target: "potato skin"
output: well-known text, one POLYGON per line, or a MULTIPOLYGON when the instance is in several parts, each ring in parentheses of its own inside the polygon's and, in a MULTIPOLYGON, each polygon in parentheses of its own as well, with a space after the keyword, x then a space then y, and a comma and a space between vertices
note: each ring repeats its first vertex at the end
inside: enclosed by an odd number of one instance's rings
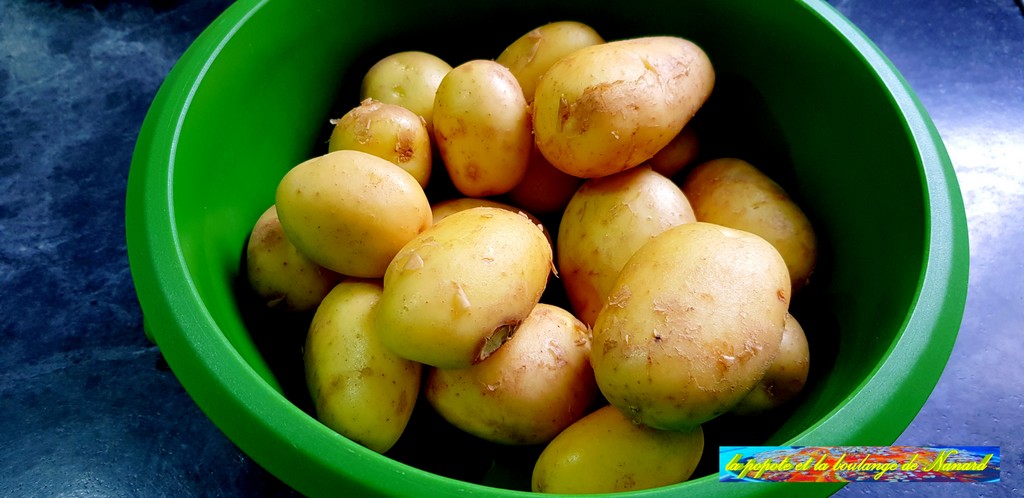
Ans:
POLYGON ((698 156, 700 152, 699 137, 694 126, 685 126, 676 137, 671 140, 668 144, 657 152, 648 162, 655 171, 669 178, 673 177, 692 163, 698 156))
POLYGON ((420 388, 422 366, 394 355, 381 344, 373 324, 374 309, 382 292, 381 282, 349 279, 340 283, 331 291, 318 308, 311 323, 304 350, 304 362, 307 384, 319 420, 337 432, 379 453, 384 453, 400 438, 411 416, 420 388))
POLYGON ((569 312, 555 306, 539 303, 507 342, 485 360, 465 369, 430 369, 424 395, 438 413, 454 426, 486 440, 501 444, 522 445, 547 443, 564 429, 587 413, 596 397, 597 389, 589 362, 590 344, 589 329, 569 312))
POLYGON ((714 84, 714 70, 706 54, 693 42, 677 37, 647 37, 618 41, 582 48, 559 60, 541 77, 534 98, 533 124, 537 146, 553 166, 571 175, 589 178, 609 175, 638 165, 648 160, 676 136, 707 99, 714 84))
POLYGON ((483 360, 499 346, 529 314, 543 294, 552 265, 552 249, 541 229, 523 215, 497 208, 477 207, 452 214, 412 240, 395 257, 384 275, 384 292, 377 310, 377 327, 385 345, 402 357, 440 368, 464 368, 483 360))
POLYGON ((535 216, 530 212, 519 207, 485 198, 463 197, 458 197, 437 202, 431 205, 434 223, 435 224, 454 213, 477 207, 490 207, 497 208, 524 215, 533 223, 541 228, 550 245, 552 241, 551 235, 540 219, 535 216))
POLYGON ((703 452, 704 440, 702 429, 698 426, 680 431, 660 431, 636 424, 615 407, 606 405, 574 423, 547 445, 536 462, 532 477, 533 492, 577 494, 590 493, 606 493, 647 489, 686 481, 694 472, 703 452))
POLYGON ((792 287, 796 293, 808 282, 817 262, 817 246, 815 232, 807 216, 780 186, 748 162, 735 158, 720 158, 700 164, 689 173, 682 187, 692 204, 698 220, 747 231, 759 235, 776 247, 786 262, 791 278, 792 287))
POLYGON ((587 180, 571 198, 562 216, 557 241, 558 270, 574 312, 585 323, 592 326, 623 266, 638 249, 654 237, 671 227, 696 221, 688 201, 680 189, 670 180, 645 166, 641 166, 606 177, 587 180))
POLYGON ((430 134, 426 127, 424 119, 410 110, 398 105, 385 103, 371 99, 367 99, 337 120, 333 120, 334 127, 328 143, 328 152, 345 149, 362 151, 390 161, 411 174, 422 187, 426 187, 431 174, 433 153, 430 134))
POLYGON ((659 429, 675 430, 696 426, 733 408, 762 378, 779 352, 790 295, 789 278, 782 258, 770 244, 753 234, 706 223, 684 224, 665 231, 638 250, 622 270, 593 329, 592 362, 599 387, 607 399, 638 422, 659 429))
POLYGON ((432 54, 419 51, 407 51, 392 54, 378 61, 365 74, 361 84, 360 100, 371 98, 385 103, 399 105, 410 110, 423 118, 428 131, 433 132, 433 106, 436 92, 441 80, 452 68, 447 62, 432 54))
POLYGON ((572 21, 559 21, 543 25, 530 31, 513 42, 497 57, 496 62, 508 67, 519 83, 528 102, 533 100, 537 83, 542 75, 558 60, 580 48, 604 43, 604 39, 591 27, 583 23, 572 21))
POLYGON ((247 280, 251 288, 267 307, 291 311, 302 312, 314 310, 340 279, 340 275, 318 265, 305 256, 290 242, 285 234, 278 217, 276 206, 272 206, 263 213, 255 224, 247 244, 246 267, 247 280))
POLYGON ((508 193, 508 197, 512 203, 525 209, 532 213, 543 214, 560 212, 564 210, 572 196, 583 183, 582 179, 567 174, 551 165, 534 145, 531 152, 527 169, 522 180, 508 193))
POLYGON ((471 60, 452 69, 441 82, 437 90, 433 113, 435 142, 454 186, 465 196, 482 197, 506 193, 519 183, 525 173, 533 141, 527 103, 515 78, 507 68, 491 60, 471 60))
POLYGON ((765 412, 779 407, 796 397, 803 389, 808 378, 810 363, 809 345, 803 328, 792 315, 787 314, 779 353, 760 382, 730 411, 742 415, 751 415, 765 412))
POLYGON ((391 260, 401 247, 432 224, 430 205, 422 188, 410 174, 387 160, 359 151, 341 150, 308 160, 291 169, 279 183, 276 193, 276 202, 281 222, 288 237, 303 254, 320 265, 347 276, 373 278, 381 277, 391 260))

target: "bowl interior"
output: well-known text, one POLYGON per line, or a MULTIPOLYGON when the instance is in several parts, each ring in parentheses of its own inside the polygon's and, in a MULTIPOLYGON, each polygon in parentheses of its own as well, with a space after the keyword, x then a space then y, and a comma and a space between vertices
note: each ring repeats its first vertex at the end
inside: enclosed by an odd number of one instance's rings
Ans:
MULTIPOLYGON (((254 221, 273 201, 276 183, 291 166, 325 151, 329 121, 356 105, 362 73, 381 57, 402 50, 427 50, 455 65, 473 58, 495 58, 508 43, 535 26, 566 18, 588 23, 607 39, 664 34, 687 37, 704 47, 716 67, 715 93, 696 118, 705 158, 732 156, 747 159, 781 183, 809 215, 820 239, 820 263, 811 285, 793 301, 793 313, 805 325, 812 350, 812 376, 801 400, 776 416, 753 419, 723 418, 709 424, 701 475, 717 473, 717 445, 801 444, 890 444, 921 405, 879 407, 859 420, 837 422, 834 415, 878 373, 908 331, 927 267, 932 220, 926 171, 914 131, 907 121, 908 102, 892 96, 893 79, 878 76, 879 61, 863 55, 866 44, 849 41, 859 34, 823 4, 798 2, 646 2, 642 9, 624 2, 528 1, 513 4, 461 1, 421 3, 290 2, 240 1, 210 28, 182 60, 157 99, 168 108, 143 131, 170 146, 139 161, 150 204, 164 195, 167 207, 146 216, 167 218, 176 248, 168 247, 186 271, 161 279, 169 324, 154 325, 142 284, 139 288, 148 326, 186 388, 226 433, 262 464, 304 493, 337 492, 343 487, 363 487, 363 491, 417 492, 426 484, 453 495, 466 486, 436 474, 496 486, 475 491, 500 493, 499 488, 527 489, 535 448, 497 449, 447 429, 423 409, 391 456, 413 467, 392 463, 328 431, 312 419, 301 370, 302 317, 291 320, 270 316, 246 304, 242 270, 245 242, 254 221), (216 382, 235 404, 222 410, 213 406, 215 396, 192 384, 216 382), (882 427, 863 422, 884 416, 896 420, 882 427), (202 361, 205 374, 188 373, 192 361, 202 361), (270 428, 270 442, 249 443, 270 428), (199 357, 174 361, 174 355, 199 357)), ((717 480, 708 476, 674 488, 708 492, 717 480)), ((915 358, 893 372, 906 374, 919 363, 915 358)))

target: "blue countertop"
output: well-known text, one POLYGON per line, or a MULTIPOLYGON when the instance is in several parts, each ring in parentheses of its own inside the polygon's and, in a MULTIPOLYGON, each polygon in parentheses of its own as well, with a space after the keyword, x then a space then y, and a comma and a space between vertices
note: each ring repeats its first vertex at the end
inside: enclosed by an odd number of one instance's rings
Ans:
MULTIPOLYGON (((198 409, 163 362, 159 350, 146 340, 129 270, 124 235, 124 196, 134 142, 152 97, 173 64, 205 26, 230 4, 224 0, 110 2, 3 0, 0 7, 0 357, 0 496, 295 496, 293 491, 243 455, 198 409)), ((865 32, 903 74, 931 115, 950 153, 963 193, 970 234, 971 270, 966 309, 957 342, 941 379, 918 416, 896 443, 908 445, 1000 445, 1003 465, 1000 484, 852 484, 837 495, 1024 496, 1024 340, 1024 261, 1019 252, 1024 246, 1024 149, 1024 7, 1013 0, 898 0, 832 0, 832 4, 865 32)))

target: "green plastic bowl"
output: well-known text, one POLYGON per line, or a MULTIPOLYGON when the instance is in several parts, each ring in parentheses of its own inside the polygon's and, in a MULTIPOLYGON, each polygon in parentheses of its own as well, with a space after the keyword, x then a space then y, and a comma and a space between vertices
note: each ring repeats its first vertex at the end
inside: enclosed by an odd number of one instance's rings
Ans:
POLYGON ((158 92, 142 128, 130 171, 126 215, 129 258, 148 332, 187 391, 215 424, 250 457, 288 484, 308 495, 510 496, 527 489, 535 448, 498 450, 445 429, 425 415, 411 426, 411 441, 383 457, 336 434, 312 418, 301 382, 300 331, 287 331, 288 323, 266 319, 246 305, 240 280, 245 241, 256 218, 272 203, 277 180, 303 159, 324 153, 328 120, 357 104, 361 75, 379 58, 402 49, 431 51, 454 65, 473 58, 493 58, 522 33, 547 22, 572 19, 590 24, 607 39, 667 34, 689 38, 707 50, 719 75, 714 95, 697 116, 706 156, 741 156, 765 170, 789 191, 814 222, 821 244, 820 266, 812 284, 792 304, 808 332, 813 354, 811 379, 803 396, 781 415, 755 419, 721 418, 707 425, 707 450, 697 476, 687 483, 635 494, 646 496, 784 494, 789 496, 829 494, 840 485, 754 485, 718 483, 717 445, 889 445, 907 427, 931 392, 951 352, 965 303, 968 269, 966 218, 955 175, 937 132, 909 87, 880 51, 855 27, 822 1, 649 1, 644 3, 534 0, 515 2, 468 0, 435 2, 242 0, 226 10, 185 53, 158 92))

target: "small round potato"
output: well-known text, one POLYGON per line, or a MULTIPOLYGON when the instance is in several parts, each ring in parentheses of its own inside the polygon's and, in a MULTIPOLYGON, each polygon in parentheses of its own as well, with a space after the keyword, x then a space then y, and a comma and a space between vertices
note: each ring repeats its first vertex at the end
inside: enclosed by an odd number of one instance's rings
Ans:
POLYGON ((366 99, 339 119, 331 121, 334 126, 327 149, 331 152, 338 150, 358 150, 386 159, 410 173, 424 189, 431 174, 433 153, 430 136, 422 117, 399 105, 388 104, 370 99, 366 99))
POLYGON ((399 439, 410 419, 420 389, 422 365, 394 355, 380 343, 373 322, 373 312, 382 292, 379 280, 367 281, 348 279, 338 284, 328 295, 317 309, 310 326, 304 350, 304 362, 307 384, 319 420, 337 432, 379 453, 385 452, 399 439))
POLYGON ((385 103, 399 105, 410 110, 423 118, 428 131, 432 132, 432 122, 433 106, 437 88, 443 78, 452 68, 447 62, 431 54, 418 51, 408 51, 393 54, 381 59, 368 70, 361 83, 360 100, 371 98, 385 103))
POLYGON ((686 126, 671 142, 657 152, 648 162, 652 169, 666 177, 671 178, 688 166, 696 159, 700 151, 698 134, 693 126, 686 126))
POLYGON ((799 291, 808 281, 816 265, 817 249, 815 232, 807 216, 779 185, 748 162, 734 158, 720 158, 700 164, 689 173, 682 187, 692 204, 698 220, 751 232, 767 240, 780 252, 788 267, 794 292, 799 291))
POLYGON ((465 369, 430 369, 424 395, 438 413, 454 426, 483 439, 501 444, 524 445, 547 443, 564 429, 587 413, 596 397, 597 389, 589 362, 590 340, 588 328, 566 310, 540 302, 506 343, 485 360, 465 369))
POLYGON ((247 245, 246 264, 247 278, 251 288, 263 301, 267 307, 301 312, 314 310, 340 279, 340 275, 313 262, 299 251, 288 239, 281 225, 276 208, 273 204, 258 219, 252 231, 247 245))
POLYGON ((790 296, 790 284, 784 261, 771 245, 756 235, 712 224, 696 222, 677 226, 660 234, 637 251, 622 270, 593 329, 592 362, 598 384, 606 399, 638 422, 657 429, 676 430, 696 426, 732 409, 763 377, 779 352, 790 296))
POLYGON ((510 337, 539 301, 552 268, 552 248, 540 228, 523 215, 499 208, 477 207, 452 214, 405 245, 388 266, 384 279, 384 292, 377 309, 377 327, 384 344, 402 357, 440 368, 466 368, 487 358, 510 337))
POLYGON ((672 227, 696 221, 692 210, 682 191, 670 180, 646 167, 641 166, 606 177, 587 180, 572 197, 562 216, 557 241, 557 256, 559 273, 574 312, 585 323, 592 326, 622 268, 638 249, 659 234, 672 227))
POLYGON ((430 205, 423 190, 412 175, 387 160, 359 151, 341 150, 308 160, 292 168, 279 183, 276 194, 276 201, 281 223, 288 237, 303 254, 320 265, 347 276, 377 278, 383 276, 388 264, 401 247, 432 224, 430 205))
POLYGON ((547 24, 532 30, 512 43, 497 57, 496 62, 508 67, 519 82, 527 101, 532 101, 538 80, 558 60, 580 48, 604 43, 603 38, 591 27, 582 23, 571 21, 561 21, 547 24))
POLYGON ((490 60, 472 60, 454 68, 444 78, 438 88, 434 104, 434 137, 441 157, 456 189, 464 195, 472 197, 482 197, 506 193, 521 181, 526 171, 533 142, 528 106, 517 81, 506 67, 490 60))
POLYGON ((660 431, 636 424, 615 407, 606 405, 576 422, 561 433, 545 447, 535 464, 532 479, 533 492, 574 494, 595 493, 607 493, 647 489, 683 482, 691 477, 703 453, 704 441, 702 428, 698 426, 680 431, 660 431))
POLYGON ((534 97, 533 122, 536 142, 541 151, 555 167, 571 175, 588 178, 606 176, 638 165, 648 160, 674 138, 709 97, 714 83, 714 70, 705 52, 689 40, 673 37, 648 37, 609 42, 580 49, 560 59, 541 78, 534 97))
POLYGON ((583 182, 580 178, 569 175, 552 166, 534 145, 531 152, 530 159, 525 175, 518 185, 508 193, 508 197, 514 204, 534 213, 543 214, 563 211, 570 199, 583 182))
POLYGON ((732 409, 733 413, 744 415, 762 413, 776 408, 795 398, 803 390, 808 377, 810 362, 809 346, 804 330, 793 316, 787 314, 779 354, 757 386, 732 409))

